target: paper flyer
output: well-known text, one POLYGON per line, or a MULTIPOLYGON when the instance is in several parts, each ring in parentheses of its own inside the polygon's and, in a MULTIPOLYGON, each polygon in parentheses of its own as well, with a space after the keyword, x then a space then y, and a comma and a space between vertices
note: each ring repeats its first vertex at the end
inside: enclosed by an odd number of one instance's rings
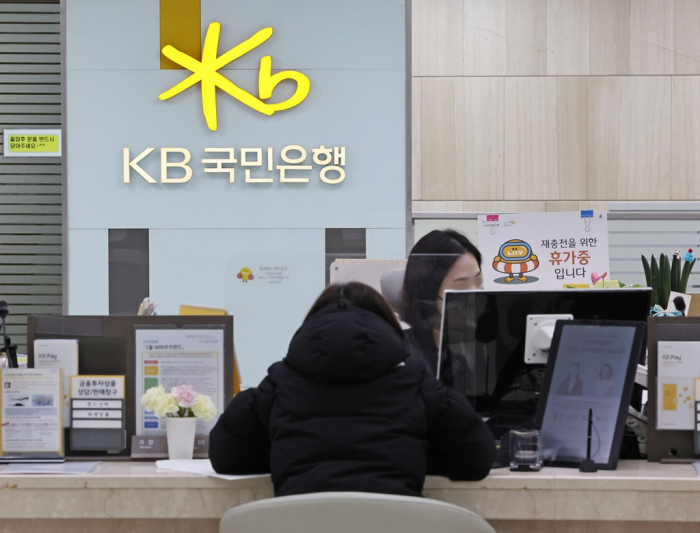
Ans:
POLYGON ((2 428, 2 437, 0 441, 0 455, 30 455, 34 453, 63 455, 63 432, 61 403, 62 395, 62 384, 61 371, 54 369, 3 369, 0 375, 2 386, 1 398, 2 428))
POLYGON ((607 212, 590 210, 577 212, 566 212, 484 215, 478 217, 478 241, 483 260, 484 289, 489 290, 541 290, 562 289, 568 286, 590 286, 607 277, 610 271, 609 262, 607 212))
MULTIPOLYGON (((165 418, 160 419, 151 412, 147 412, 141 405, 140 399, 144 392, 152 387, 163 386, 168 393, 173 387, 185 384, 192 385, 196 392, 210 396, 220 414, 224 408, 224 328, 200 329, 153 329, 137 328, 136 333, 136 436, 166 435, 165 418)), ((208 435, 219 417, 215 417, 210 421, 197 420, 197 435, 208 435)))
POLYGON ((695 381, 700 375, 700 342, 683 342, 661 341, 658 345, 657 405, 657 430, 695 430, 695 381))
POLYGON ((77 339, 38 339, 34 341, 34 367, 38 369, 61 369, 63 377, 63 397, 62 401, 63 409, 63 421, 64 427, 70 427, 70 377, 78 374, 79 344, 77 339))

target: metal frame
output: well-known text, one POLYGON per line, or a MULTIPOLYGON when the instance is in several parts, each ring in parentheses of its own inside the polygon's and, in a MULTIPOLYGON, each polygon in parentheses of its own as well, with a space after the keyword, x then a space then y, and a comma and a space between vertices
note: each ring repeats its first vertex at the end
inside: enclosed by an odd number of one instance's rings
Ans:
POLYGON ((61 189, 62 195, 62 311, 64 315, 68 314, 69 302, 69 288, 68 267, 70 258, 68 251, 69 240, 68 235, 68 198, 67 191, 68 157, 67 115, 66 64, 67 60, 66 49, 66 0, 60 0, 60 46, 61 68, 61 105, 62 169, 61 189))
MULTIPOLYGON (((608 220, 700 220, 700 202, 696 211, 608 211, 608 220)), ((454 220, 476 220, 479 215, 488 214, 485 212, 413 212, 412 216, 414 220, 433 220, 437 219, 454 220)))
POLYGON ((414 244, 415 236, 414 215, 412 211, 412 0, 405 0, 406 9, 405 20, 406 24, 405 31, 406 51, 405 55, 406 67, 406 117, 405 121, 406 137, 406 235, 406 256, 407 258, 414 244))

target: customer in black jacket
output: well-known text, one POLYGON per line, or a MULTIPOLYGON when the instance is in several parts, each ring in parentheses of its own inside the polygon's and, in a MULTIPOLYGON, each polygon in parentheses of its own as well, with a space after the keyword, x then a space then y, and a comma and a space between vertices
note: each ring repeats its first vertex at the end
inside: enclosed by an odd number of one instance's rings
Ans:
POLYGON ((407 355, 401 329, 389 306, 376 291, 359 282, 332 286, 324 291, 293 338, 286 359, 272 365, 259 387, 238 393, 211 432, 209 453, 213 467, 218 473, 237 474, 271 473, 276 496, 327 491, 357 491, 420 496, 426 474, 443 475, 455 480, 480 480, 488 474, 495 455, 494 437, 463 395, 441 384, 432 374, 423 360, 407 355))

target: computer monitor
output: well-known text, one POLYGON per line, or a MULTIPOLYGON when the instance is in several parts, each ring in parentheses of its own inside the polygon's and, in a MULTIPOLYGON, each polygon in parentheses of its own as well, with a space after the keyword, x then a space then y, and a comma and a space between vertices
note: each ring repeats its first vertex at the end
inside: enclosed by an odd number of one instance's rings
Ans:
POLYGON ((544 373, 545 364, 527 364, 524 356, 528 315, 570 314, 576 319, 619 321, 646 321, 651 305, 651 289, 569 289, 546 291, 449 291, 445 292, 442 321, 440 373, 443 379, 465 394, 477 411, 484 416, 511 416, 515 415, 534 416, 544 373))

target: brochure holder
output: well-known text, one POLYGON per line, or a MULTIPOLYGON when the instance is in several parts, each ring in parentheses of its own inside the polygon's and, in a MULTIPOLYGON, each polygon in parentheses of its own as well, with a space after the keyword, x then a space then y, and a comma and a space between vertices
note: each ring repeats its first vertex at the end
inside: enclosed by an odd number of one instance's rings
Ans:
MULTIPOLYGON (((166 418, 159 418, 139 405, 138 399, 150 388, 161 386, 168 392, 174 386, 189 384, 199 393, 209 396, 220 414, 225 409, 227 400, 223 395, 225 358, 224 347, 225 329, 223 325, 206 324, 191 327, 177 328, 160 325, 136 325, 135 339, 136 375, 136 434, 132 439, 132 458, 146 457, 167 458, 166 418), (147 439, 144 447, 143 437, 147 439)), ((216 423, 217 418, 207 421, 197 419, 195 458, 208 458, 208 435, 216 423)))
POLYGON ((649 317, 648 322, 648 394, 647 413, 648 421, 647 434, 648 438, 647 451, 648 461, 675 463, 679 462, 688 463, 697 461, 699 456, 695 454, 694 435, 693 430, 657 430, 657 404, 659 400, 657 392, 658 368, 658 341, 671 341, 700 342, 700 318, 690 317, 667 317, 657 318, 649 317))
POLYGON ((34 366, 33 339, 79 339, 79 374, 108 375, 122 375, 126 376, 125 389, 125 411, 124 426, 126 430, 126 447, 118 453, 91 451, 67 451, 68 456, 99 457, 102 461, 111 457, 118 458, 131 455, 132 438, 136 433, 136 407, 139 400, 136 396, 136 368, 135 333, 137 326, 155 328, 179 328, 202 329, 208 327, 224 327, 224 406, 233 398, 234 369, 233 316, 29 316, 28 321, 28 359, 30 367, 34 366))
POLYGON ((62 377, 60 369, 2 369, 0 373, 1 388, 0 393, 0 463, 17 462, 60 462, 64 460, 64 435, 62 417, 62 377))

